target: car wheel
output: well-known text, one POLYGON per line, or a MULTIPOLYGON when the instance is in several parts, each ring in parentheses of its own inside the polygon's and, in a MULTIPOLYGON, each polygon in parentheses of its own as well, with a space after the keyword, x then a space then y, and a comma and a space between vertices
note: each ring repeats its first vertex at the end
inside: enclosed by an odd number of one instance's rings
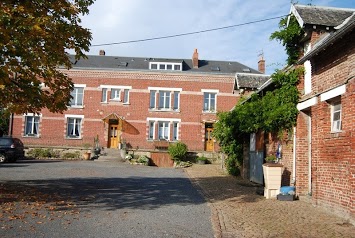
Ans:
POLYGON ((6 158, 4 154, 0 154, 0 163, 4 163, 6 160, 6 158))

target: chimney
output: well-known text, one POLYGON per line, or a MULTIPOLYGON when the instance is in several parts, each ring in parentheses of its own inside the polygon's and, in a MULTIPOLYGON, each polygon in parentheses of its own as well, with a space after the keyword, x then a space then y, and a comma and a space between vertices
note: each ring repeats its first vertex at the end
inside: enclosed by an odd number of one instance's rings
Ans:
POLYGON ((196 68, 196 70, 199 66, 198 52, 197 49, 195 49, 192 57, 192 62, 193 68, 196 68))
POLYGON ((100 56, 105 56, 105 51, 104 50, 100 50, 99 53, 100 56))
POLYGON ((265 74, 265 61, 263 57, 263 55, 261 55, 259 60, 258 63, 258 71, 263 72, 261 73, 265 74))

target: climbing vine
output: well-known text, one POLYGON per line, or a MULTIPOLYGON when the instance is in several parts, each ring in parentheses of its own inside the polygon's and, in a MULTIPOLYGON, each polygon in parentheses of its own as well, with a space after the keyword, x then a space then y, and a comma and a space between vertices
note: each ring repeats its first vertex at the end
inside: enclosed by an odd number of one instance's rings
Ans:
MULTIPOLYGON (((230 174, 238 175, 243 162, 243 146, 249 139, 249 134, 261 131, 273 133, 277 134, 282 131, 289 130, 296 125, 298 111, 296 107, 299 99, 299 93, 297 88, 298 78, 303 72, 303 68, 294 68, 287 70, 278 70, 271 76, 273 83, 264 91, 252 94, 250 98, 246 99, 241 99, 234 109, 229 112, 223 112, 218 114, 218 121, 215 125, 214 136, 220 144, 222 150, 228 157, 226 164, 227 169, 230 174)), ((291 17, 288 27, 286 26, 287 18, 280 20, 280 31, 273 32, 270 38, 279 40, 285 47, 288 57, 287 61, 288 65, 295 63, 299 57, 300 47, 299 43, 302 36, 302 31, 297 22, 295 17, 291 17)))

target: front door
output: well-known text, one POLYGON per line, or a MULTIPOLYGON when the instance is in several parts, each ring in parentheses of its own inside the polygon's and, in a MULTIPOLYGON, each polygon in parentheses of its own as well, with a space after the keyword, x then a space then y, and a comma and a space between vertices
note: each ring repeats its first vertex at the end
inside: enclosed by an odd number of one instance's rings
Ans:
POLYGON ((118 130, 118 125, 110 125, 109 138, 108 144, 108 148, 118 148, 119 139, 118 130))
POLYGON ((213 152, 214 150, 214 140, 212 136, 213 128, 211 127, 207 127, 206 125, 205 132, 205 145, 206 151, 208 151, 213 152))

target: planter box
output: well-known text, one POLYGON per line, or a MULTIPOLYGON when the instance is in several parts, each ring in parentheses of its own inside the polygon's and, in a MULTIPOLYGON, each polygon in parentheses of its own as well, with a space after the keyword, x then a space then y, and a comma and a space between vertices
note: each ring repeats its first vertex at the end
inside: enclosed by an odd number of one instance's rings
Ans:
POLYGON ((265 163, 264 165, 263 163, 263 168, 264 178, 265 182, 264 195, 267 199, 272 198, 276 198, 276 197, 280 192, 281 183, 282 171, 283 166, 281 164, 269 163, 265 163))
POLYGON ((278 195, 277 196, 277 200, 284 201, 294 201, 295 199, 295 195, 291 195, 285 194, 287 195, 280 194, 278 195))

